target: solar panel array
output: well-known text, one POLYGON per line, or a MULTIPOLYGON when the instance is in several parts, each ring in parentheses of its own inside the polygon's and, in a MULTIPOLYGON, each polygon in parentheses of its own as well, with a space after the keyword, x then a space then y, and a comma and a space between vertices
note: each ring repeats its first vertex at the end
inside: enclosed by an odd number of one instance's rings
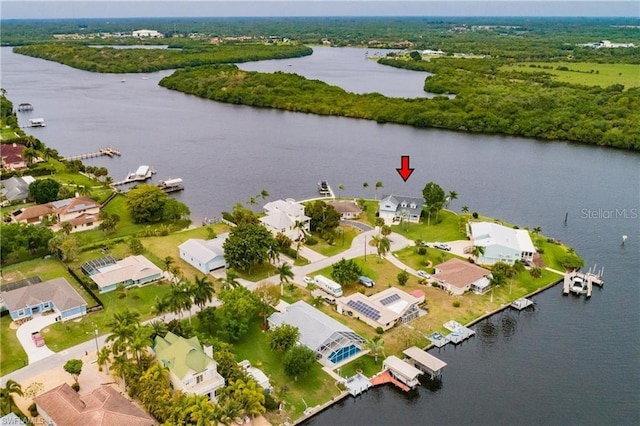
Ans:
POLYGON ((385 306, 393 302, 400 300, 402 298, 396 293, 393 294, 384 298, 380 300, 380 303, 385 306))
POLYGON ((82 264, 81 269, 85 274, 90 276, 95 274, 99 272, 99 268, 110 265, 116 264, 116 259, 110 255, 105 257, 93 260, 82 264))
POLYGON ((380 312, 376 309, 360 301, 349 300, 347 304, 350 307, 370 318, 377 321, 381 318, 380 312))

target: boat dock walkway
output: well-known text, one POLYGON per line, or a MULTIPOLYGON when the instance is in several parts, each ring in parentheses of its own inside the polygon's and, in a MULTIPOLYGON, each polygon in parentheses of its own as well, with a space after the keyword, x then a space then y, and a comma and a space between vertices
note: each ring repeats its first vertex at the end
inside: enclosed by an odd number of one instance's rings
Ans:
POLYGON ((147 166, 141 166, 136 172, 128 174, 124 180, 117 182, 115 182, 111 185, 115 186, 119 186, 135 182, 142 182, 147 180, 151 178, 156 172, 152 169, 147 166))
POLYGON ((67 161, 80 160, 98 157, 103 156, 107 156, 111 158, 115 156, 121 156, 121 152, 117 149, 112 147, 108 147, 106 148, 100 148, 98 151, 94 152, 65 157, 62 159, 67 161))
POLYGON ((444 324, 445 328, 451 331, 451 333, 445 336, 446 339, 455 344, 461 343, 463 341, 475 335, 475 331, 462 325, 454 320, 451 320, 444 324))
POLYGON ((534 302, 528 299, 524 298, 519 298, 511 303, 510 306, 518 310, 522 310, 530 306, 534 306, 534 302))
POLYGON ((572 287, 574 280, 578 279, 585 283, 586 283, 586 294, 585 292, 587 298, 591 297, 593 290, 593 286, 594 284, 598 286, 603 287, 604 283, 602 276, 602 269, 599 274, 595 272, 595 266, 592 272, 591 268, 587 273, 583 273, 578 271, 573 271, 565 274, 563 281, 563 294, 568 295, 572 291, 572 287))
POLYGON ((411 390, 409 386, 408 386, 391 376, 389 370, 384 370, 384 371, 374 376, 370 379, 371 385, 375 386, 388 383, 391 383, 403 390, 403 391, 407 392, 411 390))
POLYGON ((357 373, 357 374, 347 379, 344 383, 346 387, 348 392, 354 397, 355 397, 368 390, 373 385, 366 376, 361 373, 357 373))

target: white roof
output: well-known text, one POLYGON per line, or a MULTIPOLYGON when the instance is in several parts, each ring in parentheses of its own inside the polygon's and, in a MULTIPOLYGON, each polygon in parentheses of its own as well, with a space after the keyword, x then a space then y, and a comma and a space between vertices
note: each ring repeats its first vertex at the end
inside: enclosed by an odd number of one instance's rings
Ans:
POLYGON ((267 212, 276 211, 280 211, 285 213, 291 216, 296 216, 304 214, 304 206, 301 204, 296 202, 292 199, 285 200, 276 200, 265 204, 263 208, 267 212))
POLYGON ((470 225, 474 245, 485 247, 494 245, 498 245, 508 247, 518 251, 527 252, 535 252, 535 248, 529 235, 528 231, 524 230, 510 228, 496 223, 486 222, 472 222, 470 225))
POLYGON ((130 279, 135 281, 158 274, 162 274, 162 270, 151 262, 145 256, 139 255, 125 258, 119 261, 115 265, 111 265, 100 269, 100 272, 89 277, 101 288, 107 287, 111 285, 120 283, 130 279))
POLYGON ((215 238, 210 240, 194 239, 190 239, 179 245, 179 249, 200 262, 204 264, 220 256, 224 256, 223 244, 229 233, 224 233, 215 238))
POLYGON ((395 356, 389 356, 384 360, 384 364, 387 368, 392 369, 394 373, 399 374, 411 380, 415 379, 417 376, 422 374, 422 372, 416 368, 395 356))
POLYGON ((149 166, 143 165, 139 167, 135 172, 137 176, 142 176, 146 175, 149 170, 149 166))
POLYGON ((426 367, 432 371, 435 372, 445 367, 447 363, 430 354, 419 348, 415 346, 413 346, 403 351, 406 356, 413 359, 419 363, 426 367))
POLYGON ((295 224, 295 221, 291 219, 288 215, 281 211, 274 211, 267 213, 267 215, 258 219, 267 226, 278 230, 287 229, 291 227, 295 224))

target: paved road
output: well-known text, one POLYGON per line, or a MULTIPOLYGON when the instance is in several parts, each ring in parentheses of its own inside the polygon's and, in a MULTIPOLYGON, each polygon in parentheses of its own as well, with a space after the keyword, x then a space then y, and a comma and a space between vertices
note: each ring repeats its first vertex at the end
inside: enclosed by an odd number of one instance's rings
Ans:
POLYGON ((364 231, 368 231, 374 229, 374 228, 368 225, 361 222, 348 220, 342 220, 341 219, 340 224, 354 227, 364 231))

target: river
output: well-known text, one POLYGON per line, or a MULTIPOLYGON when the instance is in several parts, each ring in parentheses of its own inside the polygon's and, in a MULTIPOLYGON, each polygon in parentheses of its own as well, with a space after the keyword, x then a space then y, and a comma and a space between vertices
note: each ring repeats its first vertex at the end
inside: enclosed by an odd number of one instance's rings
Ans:
MULTIPOLYGON (((27 101, 35 106, 33 113, 19 115, 21 124, 34 117, 44 117, 48 127, 27 130, 64 155, 80 154, 110 145, 122 150, 122 158, 86 160, 86 164, 106 166, 116 181, 145 163, 158 170, 155 179, 184 178, 186 190, 175 196, 190 207, 195 222, 218 216, 239 201, 246 201, 267 189, 271 199, 290 197, 301 199, 315 195, 316 182, 326 178, 335 189, 343 183, 345 196, 374 197, 373 183, 383 181, 381 193, 419 194, 426 181, 437 181, 446 191, 455 190, 460 196, 450 207, 459 211, 461 206, 523 226, 540 226, 544 233, 571 245, 590 264, 604 265, 606 284, 589 299, 562 296, 558 286, 535 297, 535 312, 503 312, 477 325, 475 339, 433 353, 448 363, 439 390, 422 389, 406 395, 392 388, 380 388, 334 406, 307 422, 314 425, 455 424, 640 424, 640 289, 640 175, 640 154, 577 144, 423 129, 344 118, 326 117, 221 104, 161 88, 156 83, 171 71, 142 75, 95 74, 12 53, 10 48, 1 47, 2 85, 15 105, 27 101), (410 155, 415 172, 405 184, 397 173, 401 155, 410 155), (622 234, 629 238, 623 246, 622 234)), ((381 67, 364 59, 364 50, 320 48, 312 57, 269 62, 269 67, 329 81, 354 91, 377 91, 392 96, 413 96, 406 89, 384 92, 406 78, 407 71, 381 67)), ((413 83, 420 92, 423 75, 413 83)))

